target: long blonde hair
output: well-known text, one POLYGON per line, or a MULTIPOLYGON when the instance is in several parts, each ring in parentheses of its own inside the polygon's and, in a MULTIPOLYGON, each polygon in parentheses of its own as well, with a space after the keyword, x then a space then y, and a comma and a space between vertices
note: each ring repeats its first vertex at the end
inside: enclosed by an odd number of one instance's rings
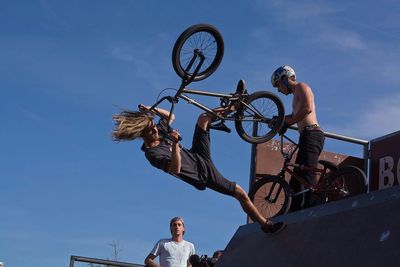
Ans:
POLYGON ((113 115, 112 118, 115 123, 115 127, 112 133, 113 139, 118 142, 123 141, 133 140, 141 136, 143 131, 149 124, 154 118, 154 115, 148 112, 144 111, 128 111, 126 110, 121 112, 121 113, 117 115, 113 115))

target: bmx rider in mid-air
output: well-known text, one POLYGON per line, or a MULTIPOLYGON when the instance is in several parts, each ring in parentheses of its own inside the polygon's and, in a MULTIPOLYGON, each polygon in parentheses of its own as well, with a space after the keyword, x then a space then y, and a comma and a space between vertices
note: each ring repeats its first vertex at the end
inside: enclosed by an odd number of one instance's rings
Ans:
MULTIPOLYGON (((150 164, 176 177, 200 190, 204 190, 208 188, 226 195, 232 196, 238 200, 242 208, 252 220, 259 223, 263 231, 269 233, 273 233, 279 231, 283 225, 282 223, 273 223, 270 219, 264 218, 250 200, 246 192, 238 185, 222 176, 213 163, 210 153, 210 123, 216 120, 214 115, 204 113, 199 116, 196 124, 191 149, 186 149, 179 144, 180 135, 177 130, 168 131, 160 121, 157 125, 154 120, 154 111, 150 111, 150 106, 139 105, 139 111, 124 111, 117 115, 112 116, 115 123, 115 128, 112 134, 115 141, 122 141, 133 140, 137 138, 142 138, 144 143, 141 148, 150 164)), ((169 111, 159 108, 155 108, 156 112, 163 117, 170 118, 169 125, 175 119, 174 114, 170 117, 169 111)), ((230 112, 228 108, 220 108, 215 110, 219 114, 223 116, 230 112)))

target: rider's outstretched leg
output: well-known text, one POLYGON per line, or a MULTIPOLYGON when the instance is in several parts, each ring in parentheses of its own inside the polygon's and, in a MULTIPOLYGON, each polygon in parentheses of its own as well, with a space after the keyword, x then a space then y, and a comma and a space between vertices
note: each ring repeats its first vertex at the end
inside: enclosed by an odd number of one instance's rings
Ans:
MULTIPOLYGON (((240 186, 236 184, 235 190, 233 196, 235 198, 238 200, 242 208, 245 212, 253 221, 258 222, 261 226, 263 231, 269 233, 274 233, 282 229, 283 223, 273 223, 271 220, 264 218, 258 210, 251 201, 247 194, 240 186)), ((215 120, 216 117, 213 115, 208 113, 204 113, 199 116, 197 121, 197 125, 205 131, 208 132, 208 129, 211 122, 215 120)), ((211 159, 209 153, 209 149, 207 144, 207 152, 203 157, 211 159)), ((230 111, 225 109, 223 110, 221 109, 217 112, 228 112, 230 111)), ((202 150, 205 150, 203 144, 202 150)))
POLYGON ((276 223, 269 219, 263 217, 261 214, 251 201, 246 192, 238 185, 236 185, 234 197, 237 199, 245 212, 253 221, 258 222, 261 226, 262 230, 267 233, 276 233, 281 230, 284 226, 282 222, 276 222, 276 223))

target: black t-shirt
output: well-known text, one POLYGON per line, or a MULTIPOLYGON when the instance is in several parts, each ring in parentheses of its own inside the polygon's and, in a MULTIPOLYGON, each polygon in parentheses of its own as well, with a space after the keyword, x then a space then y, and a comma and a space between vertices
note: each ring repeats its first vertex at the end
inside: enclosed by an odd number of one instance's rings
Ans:
MULTIPOLYGON (((207 172, 205 171, 206 167, 206 163, 204 159, 187 149, 182 147, 181 150, 181 172, 176 176, 184 181, 192 185, 198 189, 203 190, 206 188, 207 172)), ((172 146, 172 142, 166 139, 167 138, 162 138, 158 146, 154 147, 145 147, 144 143, 141 149, 145 152, 145 156, 152 166, 167 172, 167 167, 171 159, 172 146)), ((160 125, 157 125, 161 135, 161 137, 164 133, 164 129, 162 129, 160 125)))

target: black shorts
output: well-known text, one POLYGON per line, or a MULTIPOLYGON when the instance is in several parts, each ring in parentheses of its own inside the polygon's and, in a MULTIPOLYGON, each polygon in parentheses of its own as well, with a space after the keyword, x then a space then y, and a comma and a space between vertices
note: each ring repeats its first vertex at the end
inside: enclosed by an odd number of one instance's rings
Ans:
POLYGON ((193 138, 191 152, 197 154, 199 158, 199 167, 198 167, 200 175, 202 175, 205 181, 207 187, 215 191, 228 195, 233 196, 236 188, 236 183, 229 180, 224 177, 217 169, 214 165, 211 158, 210 151, 210 136, 209 132, 204 130, 196 124, 195 130, 193 138))

